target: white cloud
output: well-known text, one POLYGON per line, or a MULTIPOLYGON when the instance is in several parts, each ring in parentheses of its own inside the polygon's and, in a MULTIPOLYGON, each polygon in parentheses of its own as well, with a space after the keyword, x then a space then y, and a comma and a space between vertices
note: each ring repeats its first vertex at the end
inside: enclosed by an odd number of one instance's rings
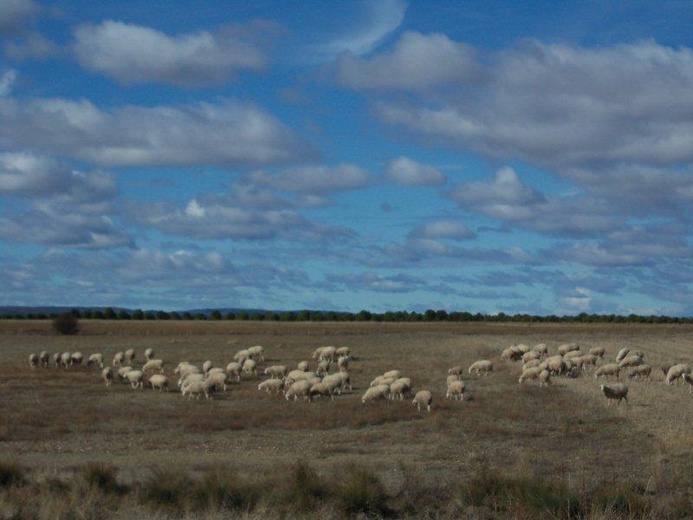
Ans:
POLYGON ((230 80, 241 70, 261 70, 266 63, 262 54, 251 45, 228 34, 212 34, 207 32, 170 36, 154 29, 115 21, 106 21, 98 25, 82 25, 76 29, 74 49, 79 63, 88 69, 105 74, 124 84, 151 83, 169 83, 186 87, 192 87, 218 84, 230 80))
POLYGON ((409 186, 440 185, 445 183, 446 179, 443 173, 433 166, 417 162, 403 156, 400 156, 389 163, 386 172, 386 176, 396 183, 409 186))
POLYGON ((358 58, 350 54, 341 56, 337 64, 337 81, 342 85, 356 90, 387 89, 425 90, 474 78, 478 74, 479 68, 475 62, 473 49, 467 45, 453 42, 446 36, 442 34, 423 35, 419 33, 409 31, 402 35, 392 50, 366 59, 358 58))
POLYGON ((259 185, 279 190, 319 195, 323 195, 331 192, 358 189, 372 184, 373 180, 367 172, 356 166, 348 164, 343 164, 334 167, 322 166, 309 166, 272 173, 260 171, 254 172, 248 177, 250 181, 259 185))
POLYGON ((106 111, 100 109, 87 100, 41 99, 26 102, 0 98, 0 117, 3 121, 0 131, 0 146, 30 149, 41 153, 54 154, 83 159, 110 166, 163 165, 212 163, 243 166, 280 163, 296 159, 308 153, 305 146, 278 120, 254 105, 228 100, 219 104, 199 103, 193 105, 148 107, 124 106, 106 111))
POLYGON ((28 18, 38 13, 39 9, 38 5, 32 0, 3 0, 0 3, 0 35, 13 35, 21 32, 24 24, 28 18))
POLYGON ((8 96, 12 93, 12 89, 17 79, 18 75, 16 70, 10 69, 2 74, 0 77, 0 97, 4 97, 8 96))
POLYGON ((450 220, 441 220, 424 224, 414 229, 410 235, 412 238, 427 239, 449 239, 459 241, 475 237, 474 232, 461 222, 450 220))

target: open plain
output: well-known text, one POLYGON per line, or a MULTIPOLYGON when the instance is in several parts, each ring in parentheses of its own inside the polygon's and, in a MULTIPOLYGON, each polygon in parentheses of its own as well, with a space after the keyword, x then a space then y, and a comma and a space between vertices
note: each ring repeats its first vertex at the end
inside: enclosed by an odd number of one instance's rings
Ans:
POLYGON ((484 323, 303 323, 208 321, 82 321, 80 335, 61 336, 52 331, 50 321, 2 320, 0 332, 0 518, 126 518, 135 516, 196 518, 273 517, 524 518, 690 518, 693 514, 693 397, 689 384, 665 384, 659 368, 662 363, 693 363, 693 325, 484 323), (628 402, 608 404, 599 389, 600 382, 589 367, 576 377, 554 377, 547 388, 531 380, 518 385, 522 363, 502 360, 501 351, 512 344, 546 344, 551 355, 564 343, 577 343, 584 352, 599 345, 606 349, 605 360, 613 360, 621 347, 640 350, 653 369, 651 380, 629 380, 623 370, 620 380, 629 384, 628 402), (352 355, 349 371, 354 389, 328 399, 287 401, 283 396, 258 391, 265 366, 283 364, 293 368, 304 359, 314 368, 313 351, 321 345, 348 346, 352 355), (153 347, 171 383, 170 392, 136 389, 120 382, 105 387, 98 367, 31 368, 28 355, 42 351, 102 353, 108 366, 115 353, 130 348, 137 351, 133 366, 142 366, 144 349, 153 347), (188 399, 177 392, 174 369, 180 361, 226 367, 237 351, 262 344, 267 359, 258 363, 258 375, 243 375, 241 381, 207 399, 188 399), (363 404, 360 398, 376 376, 394 368, 412 379, 413 390, 429 389, 434 395, 433 411, 417 411, 410 399, 363 404), (444 397, 449 367, 464 366, 465 400, 457 401, 444 397), (478 359, 491 359, 495 369, 487 376, 470 375, 466 368, 478 359), (213 497, 200 500, 200 491, 214 487, 213 497), (187 492, 197 485, 196 499, 187 492))

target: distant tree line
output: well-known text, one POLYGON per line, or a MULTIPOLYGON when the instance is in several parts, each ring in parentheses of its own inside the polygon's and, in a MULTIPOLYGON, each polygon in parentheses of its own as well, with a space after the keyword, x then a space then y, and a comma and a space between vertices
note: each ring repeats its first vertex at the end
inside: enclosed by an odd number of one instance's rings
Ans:
MULTIPOLYGON (((312 322, 486 322, 555 323, 693 323, 693 317, 679 317, 631 314, 627 315, 604 314, 552 315, 545 316, 526 314, 491 314, 438 310, 429 309, 423 312, 393 311, 378 313, 362 310, 358 313, 348 312, 304 310, 294 311, 240 311, 223 313, 219 310, 212 310, 208 312, 176 312, 132 310, 117 310, 110 308, 81 310, 74 307, 70 312, 76 319, 95 320, 184 320, 209 321, 234 320, 243 321, 312 322)), ((2 314, 0 319, 55 319, 58 314, 34 313, 24 314, 2 314)))

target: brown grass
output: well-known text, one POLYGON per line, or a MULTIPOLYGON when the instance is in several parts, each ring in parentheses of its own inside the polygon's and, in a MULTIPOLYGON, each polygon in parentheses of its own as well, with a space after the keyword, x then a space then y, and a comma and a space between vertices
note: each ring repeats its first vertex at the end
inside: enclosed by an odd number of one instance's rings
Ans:
POLYGON ((92 518, 139 515, 167 518, 182 510, 189 516, 214 518, 240 503, 247 515, 292 516, 317 511, 329 518, 345 514, 405 517, 558 518, 683 518, 693 507, 693 471, 690 460, 693 396, 685 386, 666 386, 658 373, 651 382, 631 381, 628 404, 607 407, 590 372, 576 379, 555 378, 550 388, 540 388, 533 381, 518 385, 519 364, 500 361, 501 350, 514 343, 546 343, 552 353, 560 343, 577 342, 585 348, 602 345, 611 359, 622 346, 642 350, 656 371, 663 361, 693 362, 693 327, 687 325, 391 323, 165 322, 82 321, 79 336, 55 336, 48 321, 0 321, 0 466, 21 473, 21 484, 0 488, 0 517, 12 517, 26 495, 39 494, 41 502, 16 517, 40 518, 77 516, 79 506, 92 518), (154 347, 175 387, 174 366, 182 360, 225 367, 238 349, 263 344, 269 357, 262 366, 310 361, 315 347, 328 344, 349 346, 355 356, 351 372, 354 390, 331 401, 295 402, 256 390, 263 377, 248 377, 208 401, 187 400, 174 391, 162 394, 118 384, 106 388, 99 379, 99 369, 30 369, 27 356, 33 352, 81 351, 85 356, 100 351, 109 363, 115 352, 133 347, 141 357, 144 348, 154 347), (360 397, 374 376, 395 367, 413 379, 415 389, 428 388, 434 392, 434 411, 418 413, 409 401, 362 405, 360 397), (490 377, 463 376, 469 389, 466 402, 444 400, 447 368, 459 364, 466 367, 479 358, 491 358, 496 368, 490 377), (200 486, 195 496, 178 492, 185 505, 173 511, 158 504, 156 489, 149 499, 145 489, 157 470, 174 488, 181 483, 200 486), (309 474, 328 482, 329 486, 286 491, 287 473, 299 480, 309 474), (96 506, 100 499, 109 505, 105 512, 96 506), (292 492, 304 497, 293 503, 292 492))

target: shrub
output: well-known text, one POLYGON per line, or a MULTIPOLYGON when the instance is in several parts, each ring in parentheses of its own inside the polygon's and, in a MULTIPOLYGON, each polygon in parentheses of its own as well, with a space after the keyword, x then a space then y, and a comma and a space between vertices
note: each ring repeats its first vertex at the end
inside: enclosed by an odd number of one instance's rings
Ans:
POLYGON ((17 462, 0 462, 0 489, 21 485, 24 479, 23 472, 21 468, 17 462))
POLYGON ((54 317, 52 323, 53 329, 58 333, 64 335, 75 335, 79 333, 79 319, 70 312, 64 312, 54 317))
POLYGON ((106 463, 92 462, 85 467, 82 472, 83 477, 86 483, 90 487, 94 487, 105 493, 123 494, 126 490, 125 487, 117 483, 117 467, 106 463))
POLYGON ((347 469, 337 492, 337 501, 340 507, 349 517, 360 514, 379 517, 391 516, 392 512, 387 503, 387 495, 383 486, 377 475, 365 468, 352 466, 347 469))

